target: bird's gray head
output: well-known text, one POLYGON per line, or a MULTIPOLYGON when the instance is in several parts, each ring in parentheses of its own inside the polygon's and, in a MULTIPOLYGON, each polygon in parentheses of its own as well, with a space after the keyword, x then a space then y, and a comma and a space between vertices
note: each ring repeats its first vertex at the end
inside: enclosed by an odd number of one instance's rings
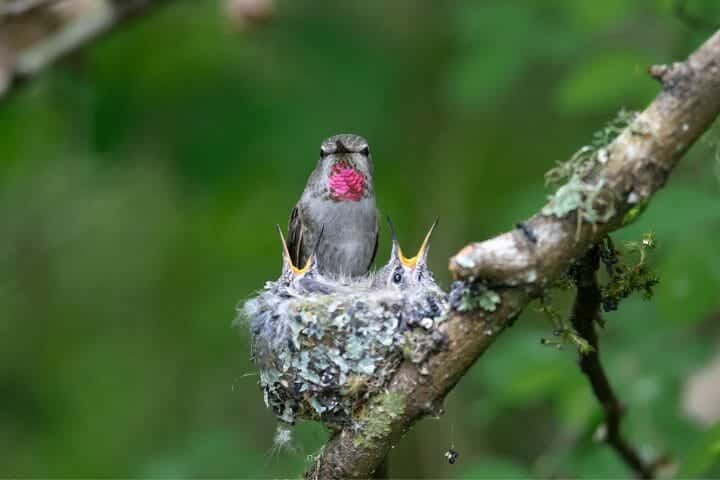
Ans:
POLYGON ((338 201, 358 201, 372 191, 372 178, 373 170, 371 156, 367 140, 360 136, 352 134, 339 134, 326 139, 320 146, 320 158, 318 167, 321 181, 326 181, 330 197, 338 201))
POLYGON ((425 237, 417 253, 414 257, 409 258, 404 255, 398 241, 392 224, 388 216, 388 222, 392 240, 392 248, 389 262, 378 272, 376 280, 376 286, 385 285, 383 286, 394 287, 402 290, 415 287, 425 287, 436 286, 433 275, 427 265, 430 239, 438 220, 433 223, 425 237))

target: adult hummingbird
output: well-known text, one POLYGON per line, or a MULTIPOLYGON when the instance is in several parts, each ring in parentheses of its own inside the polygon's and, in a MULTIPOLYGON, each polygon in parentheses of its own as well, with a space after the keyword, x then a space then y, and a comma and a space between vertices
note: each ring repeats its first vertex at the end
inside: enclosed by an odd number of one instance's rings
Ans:
POLYGON ((288 231, 288 247, 292 261, 296 265, 303 265, 314 252, 320 272, 328 276, 343 277, 357 277, 367 273, 377 252, 379 225, 373 185, 373 166, 367 140, 360 136, 349 134, 339 134, 325 140, 320 146, 320 158, 309 178, 301 198, 291 213, 288 231), (322 231, 322 238, 318 241, 322 231))

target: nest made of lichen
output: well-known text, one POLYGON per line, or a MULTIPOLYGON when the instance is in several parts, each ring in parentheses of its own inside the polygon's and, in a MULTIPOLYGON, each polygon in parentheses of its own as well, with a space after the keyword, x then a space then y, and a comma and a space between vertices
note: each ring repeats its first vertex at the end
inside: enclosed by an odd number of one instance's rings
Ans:
POLYGON ((351 422, 353 414, 373 395, 385 387, 404 358, 422 367, 430 352, 443 347, 444 336, 437 327, 443 321, 447 308, 446 294, 437 286, 427 266, 429 232, 417 257, 405 258, 393 235, 393 248, 390 261, 380 270, 360 279, 334 279, 323 277, 312 257, 303 270, 294 267, 285 251, 283 273, 277 281, 268 282, 259 294, 242 305, 240 315, 250 327, 253 358, 260 372, 260 383, 267 405, 281 421, 292 424, 298 419, 318 420, 330 427, 339 428, 351 422))

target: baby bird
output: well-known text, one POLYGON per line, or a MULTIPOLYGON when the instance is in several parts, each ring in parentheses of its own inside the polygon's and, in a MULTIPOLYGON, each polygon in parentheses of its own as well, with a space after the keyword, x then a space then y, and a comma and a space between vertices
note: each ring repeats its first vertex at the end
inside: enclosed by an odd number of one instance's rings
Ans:
POLYGON ((392 248, 389 262, 377 272, 373 285, 375 287, 394 287, 403 290, 415 287, 437 287, 432 273, 428 267, 429 242, 438 220, 433 223, 425 237, 415 257, 409 258, 404 255, 396 236, 392 222, 388 216, 387 220, 392 240, 392 248))
MULTIPOLYGON (((318 266, 317 257, 314 251, 307 258, 301 268, 295 265, 290 254, 287 244, 283 235, 281 227, 277 225, 278 232, 281 240, 283 251, 283 262, 281 275, 277 283, 283 286, 292 288, 298 292, 307 293, 314 293, 314 292, 326 294, 332 293, 334 289, 332 284, 325 279, 319 271, 318 266)), ((315 247, 315 250, 323 235, 323 229, 319 233, 315 247)))

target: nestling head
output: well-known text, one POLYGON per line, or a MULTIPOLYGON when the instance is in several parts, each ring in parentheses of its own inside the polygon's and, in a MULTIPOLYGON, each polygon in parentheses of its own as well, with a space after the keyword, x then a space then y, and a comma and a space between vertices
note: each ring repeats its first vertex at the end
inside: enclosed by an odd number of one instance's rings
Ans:
POLYGON ((326 179, 328 190, 332 199, 338 201, 358 201, 372 191, 372 161, 367 140, 360 136, 352 134, 340 134, 328 138, 321 144, 319 166, 322 172, 321 178, 326 179))
POLYGON ((432 273, 428 267, 428 256, 430 239, 438 220, 433 223, 425 237, 416 255, 410 258, 406 257, 403 252, 398 241, 390 218, 388 217, 388 223, 391 234, 392 242, 392 248, 389 262, 377 273, 376 281, 376 285, 383 285, 397 288, 401 290, 422 286, 436 286, 432 273))
MULTIPOLYGON (((318 269, 317 258, 314 252, 309 256, 304 265, 295 265, 292 260, 281 227, 276 225, 282 245, 282 255, 283 259, 281 276, 279 281, 284 285, 292 287, 299 290, 320 291, 324 293, 329 293, 330 289, 325 287, 325 283, 318 269)), ((323 232, 322 230, 318 239, 318 244, 323 232)))
POLYGON ((308 257, 304 265, 295 265, 293 262, 285 240, 285 237, 282 233, 282 229, 280 225, 276 225, 282 245, 283 251, 283 259, 282 272, 280 279, 286 283, 296 282, 305 277, 313 277, 318 275, 317 260, 314 253, 308 257))

